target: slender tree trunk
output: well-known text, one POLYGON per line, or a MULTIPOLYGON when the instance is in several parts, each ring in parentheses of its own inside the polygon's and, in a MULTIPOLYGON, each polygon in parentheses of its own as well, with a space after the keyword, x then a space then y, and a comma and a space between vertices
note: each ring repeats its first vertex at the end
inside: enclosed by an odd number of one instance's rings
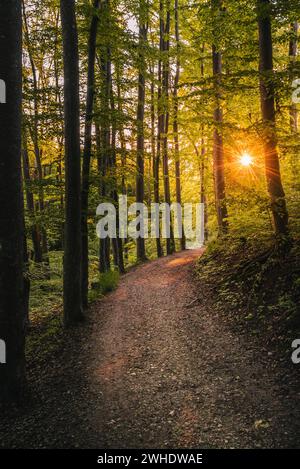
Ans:
POLYGON ((64 258, 64 320, 66 327, 83 319, 81 288, 81 204, 80 165, 80 133, 79 110, 79 71, 78 40, 74 0, 61 0, 61 12, 63 39, 64 63, 64 107, 65 129, 65 178, 66 206, 64 258))
MULTIPOLYGON (((152 169, 151 167, 152 172, 149 176, 150 182, 152 177, 154 177, 154 169, 156 158, 156 144, 155 123, 155 93, 154 72, 154 67, 150 69, 151 81, 150 90, 151 100, 151 147, 152 169)), ((152 192, 151 188, 149 189, 150 195, 150 201, 152 201, 152 192)))
MULTIPOLYGON (((157 132, 157 149, 155 158, 153 164, 154 195, 154 202, 158 205, 160 202, 160 184, 159 171, 160 167, 162 142, 163 128, 163 119, 162 92, 162 88, 161 84, 162 80, 162 61, 160 57, 158 64, 158 81, 157 104, 157 113, 158 117, 157 132)), ((159 232, 156 241, 156 248, 158 257, 163 257, 163 251, 160 236, 160 220, 159 218, 158 223, 159 232)), ((160 50, 162 50, 162 31, 160 37, 160 50)), ((162 17, 160 20, 160 31, 162 27, 162 17)))
POLYGON ((22 170, 21 173, 21 204, 23 212, 23 301, 24 311, 25 331, 25 335, 29 324, 29 308, 30 292, 30 288, 29 265, 28 247, 27 242, 26 232, 24 202, 24 190, 23 185, 22 170))
MULTIPOLYGON (((175 156, 175 165, 176 187, 176 201, 181 207, 182 202, 181 193, 181 179, 180 156, 179 144, 178 121, 178 88, 180 77, 180 42, 179 23, 178 0, 175 0, 174 6, 175 26, 175 36, 177 52, 176 63, 176 68, 174 84, 173 97, 173 132, 174 136, 175 156)), ((178 222, 182 227, 182 235, 180 241, 182 251, 186 249, 186 241, 183 222, 181 218, 178 222)))
POLYGON ((209 239, 208 238, 207 221, 208 223, 207 202, 206 198, 205 181, 205 159, 206 151, 204 137, 204 126, 202 126, 201 150, 200 154, 197 146, 195 142, 190 139, 195 151, 196 156, 198 163, 199 174, 200 180, 200 201, 204 206, 204 232, 205 240, 209 239))
MULTIPOLYGON (((289 44, 289 54, 290 64, 289 64, 291 76, 291 81, 293 81, 295 72, 294 67, 295 69, 295 64, 297 56, 298 48, 298 38, 299 24, 300 23, 296 22, 291 25, 291 31, 292 35, 289 44)), ((292 103, 290 107, 290 125, 292 133, 298 133, 298 115, 297 104, 292 103)))
MULTIPOLYGON (((225 198, 225 185, 224 160, 223 139, 222 135, 223 113, 220 100, 221 100, 222 61, 221 51, 218 49, 216 43, 214 44, 212 49, 213 67, 213 71, 215 94, 215 100, 214 123, 215 124, 213 140, 213 156, 214 172, 215 194, 217 217, 219 233, 221 235, 228 231, 227 208, 225 198)), ((222 3, 217 0, 217 5, 220 10, 222 3)))
POLYGON ((285 196, 282 184, 279 160, 277 148, 277 142, 275 118, 274 90, 273 73, 273 54, 270 11, 270 0, 258 0, 258 10, 259 42, 260 56, 260 85, 261 107, 262 116, 264 127, 264 146, 265 162, 267 185, 270 198, 275 234, 280 236, 288 234, 288 214, 286 206, 285 196))
POLYGON ((24 138, 24 148, 22 153, 23 159, 23 170, 26 200, 27 209, 30 217, 31 225, 31 232, 34 254, 34 261, 38 263, 43 261, 43 257, 40 236, 40 232, 37 225, 35 221, 35 217, 34 198, 30 186, 31 181, 30 172, 29 160, 26 140, 24 138))
MULTIPOLYGON (((164 107, 162 141, 162 155, 164 188, 165 202, 171 207, 170 183, 169 174, 168 149, 169 114, 169 81, 170 69, 169 58, 170 38, 169 40, 170 32, 170 0, 166 0, 166 6, 165 19, 164 16, 164 8, 162 8, 161 13, 163 16, 163 24, 161 28, 162 39, 161 44, 162 42, 162 99, 164 107)), ((175 245, 173 229, 171 217, 170 218, 170 235, 166 240, 166 246, 167 254, 172 254, 175 250, 175 245)))
POLYGON ((25 326, 25 331, 26 331, 30 321, 29 316, 29 311, 30 289, 31 285, 29 273, 29 263, 28 248, 26 235, 25 228, 25 219, 23 216, 23 234, 24 232, 23 241, 23 279, 24 283, 23 296, 24 314, 25 326))
POLYGON ((0 5, 0 44, 1 78, 4 82, 6 87, 6 103, 0 103, 0 247, 0 340, 5 342, 6 354, 6 363, 0 364, 0 401, 6 401, 19 399, 23 393, 25 381, 25 329, 26 317, 24 305, 25 294, 23 276, 24 248, 24 224, 21 185, 21 126, 22 104, 22 13, 20 0, 1 0, 0 5))
POLYGON ((112 171, 112 197, 116 210, 116 232, 117 230, 116 238, 112 238, 112 244, 114 260, 114 264, 118 269, 120 273, 125 273, 124 261, 123 254, 123 245, 122 240, 119 235, 120 221, 119 216, 118 189, 117 166, 117 158, 116 160, 117 152, 116 148, 117 132, 117 123, 115 103, 113 88, 112 83, 112 77, 111 80, 111 89, 110 96, 112 119, 112 140, 111 144, 112 150, 112 159, 111 163, 112 171))
MULTIPOLYGON (((109 126, 103 122, 103 116, 102 119, 102 123, 101 127, 97 125, 96 128, 96 141, 97 151, 98 169, 101 180, 99 189, 99 193, 101 201, 105 201, 108 195, 107 190, 107 185, 106 180, 109 167, 109 156, 108 154, 110 146, 110 133, 109 126)), ((99 246, 99 272, 104 273, 110 270, 110 260, 109 251, 110 241, 108 237, 104 239, 100 239, 99 246)), ((102 67, 102 72, 106 70, 106 66, 103 62, 102 67)), ((106 108, 105 114, 109 119, 107 107, 106 108)), ((105 90, 102 86, 102 94, 105 90)), ((102 107, 102 113, 104 108, 102 107)), ((103 97, 102 102, 103 104, 103 97)))
MULTIPOLYGON (((55 84, 56 92, 56 102, 58 109, 60 121, 60 127, 63 126, 64 117, 63 116, 63 104, 62 95, 60 87, 60 66, 61 54, 59 49, 60 25, 60 14, 59 9, 56 14, 55 35, 54 58, 53 62, 54 68, 55 84)), ((64 211, 64 199, 63 176, 63 153, 64 139, 61 131, 57 139, 58 143, 57 175, 57 180, 59 184, 60 190, 60 203, 61 213, 65 212, 64 211)), ((63 249, 64 228, 64 224, 62 221, 61 226, 61 238, 59 242, 59 248, 63 249)))
MULTIPOLYGON (((36 173, 39 186, 39 210, 42 215, 45 209, 43 183, 43 171, 41 155, 41 151, 39 145, 39 105, 38 98, 39 90, 36 66, 31 47, 26 9, 24 0, 22 0, 22 7, 24 23, 24 35, 30 62, 33 81, 33 105, 34 109, 33 122, 33 127, 29 126, 31 137, 33 143, 36 166, 36 173)), ((46 229, 41 225, 40 230, 41 245, 43 253, 43 259, 49 267, 48 245, 46 229)), ((49 272, 46 277, 50 278, 49 272)))
POLYGON ((89 187, 90 167, 92 143, 92 118, 94 101, 95 75, 96 40, 97 36, 97 31, 99 20, 98 16, 99 0, 94 0, 93 5, 93 16, 91 22, 88 46, 88 69, 87 84, 86 107, 85 123, 84 144, 82 175, 81 207, 82 213, 81 223, 82 235, 82 299, 83 307, 86 308, 88 304, 89 263, 88 248, 88 209, 89 187))
MULTIPOLYGON (((136 184, 136 203, 144 204, 144 124, 145 102, 145 74, 146 70, 145 53, 145 48, 147 40, 147 18, 146 5, 144 1, 140 0, 139 13, 139 61, 138 84, 138 94, 137 117, 137 150, 136 163, 137 167, 136 184)), ((137 238, 136 242, 137 254, 137 261, 146 261, 145 240, 143 236, 137 238)))
POLYGON ((204 126, 202 126, 201 150, 200 171, 200 202, 203 204, 204 208, 204 236, 205 242, 208 238, 208 221, 207 200, 206 196, 205 179, 206 167, 205 162, 206 152, 204 136, 204 126))
MULTIPOLYGON (((127 157, 126 142, 123 123, 123 110, 121 93, 120 76, 120 69, 118 64, 116 64, 116 75, 117 97, 117 104, 119 120, 117 128, 120 145, 121 171, 121 191, 122 195, 127 195, 126 178, 126 163, 127 157)), ((124 259, 128 261, 128 255, 127 238, 123 239, 119 238, 119 243, 122 250, 122 255, 123 263, 124 265, 124 259)), ((125 271, 125 265, 124 268, 125 271)))
MULTIPOLYGON (((99 143, 98 148, 100 152, 98 156, 98 166, 101 179, 100 195, 103 202, 110 195, 110 191, 107 182, 111 165, 111 123, 110 100, 110 95, 112 87, 111 82, 111 38, 109 32, 111 19, 110 0, 102 0, 100 12, 101 12, 100 31, 104 41, 101 48, 101 56, 99 61, 100 67, 101 82, 100 99, 100 109, 101 115, 100 124, 99 143)), ((110 240, 108 237, 104 239, 100 239, 99 248, 99 270, 102 274, 110 269, 110 240)))
MULTIPOLYGON (((201 145, 200 178, 200 201, 204 206, 204 240, 207 241, 208 239, 208 214, 207 201, 205 181, 206 166, 205 162, 206 158, 205 133, 205 127, 202 123, 201 130, 201 145)), ((204 61, 202 58, 201 63, 201 75, 202 81, 204 78, 204 61)), ((202 55, 205 51, 205 44, 202 44, 202 55)))

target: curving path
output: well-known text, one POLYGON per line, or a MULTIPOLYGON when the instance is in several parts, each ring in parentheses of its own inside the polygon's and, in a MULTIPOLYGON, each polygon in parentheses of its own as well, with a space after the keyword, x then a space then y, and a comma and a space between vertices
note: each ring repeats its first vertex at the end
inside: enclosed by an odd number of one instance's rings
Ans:
POLYGON ((0 446, 17 447, 150 448, 178 448, 189 447, 214 448, 299 447, 299 396, 289 396, 288 384, 280 383, 270 365, 272 357, 230 329, 211 307, 211 299, 202 292, 202 304, 193 302, 199 287, 194 281, 192 274, 194 261, 202 254, 201 249, 181 253, 144 264, 122 277, 118 289, 94 305, 86 325, 66 333, 59 354, 54 355, 51 361, 30 371, 29 375, 33 398, 25 409, 1 420, 0 446))

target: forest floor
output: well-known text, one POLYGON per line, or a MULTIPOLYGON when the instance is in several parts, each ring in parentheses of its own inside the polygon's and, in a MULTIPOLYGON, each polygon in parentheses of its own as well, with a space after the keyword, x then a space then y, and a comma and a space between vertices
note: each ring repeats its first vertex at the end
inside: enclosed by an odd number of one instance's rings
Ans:
POLYGON ((203 251, 198 249, 184 252, 143 264, 123 276, 117 289, 93 305, 84 325, 64 333, 57 349, 48 356, 47 360, 36 358, 28 367, 30 395, 26 406, 9 410, 0 418, 0 447, 43 448, 172 448, 190 447, 211 448, 249 448, 300 447, 299 435, 300 425, 300 392, 283 371, 288 365, 281 362, 273 366, 277 353, 265 347, 259 340, 239 331, 233 326, 231 317, 225 318, 214 309, 214 300, 209 289, 201 285, 195 276, 195 263, 203 251))

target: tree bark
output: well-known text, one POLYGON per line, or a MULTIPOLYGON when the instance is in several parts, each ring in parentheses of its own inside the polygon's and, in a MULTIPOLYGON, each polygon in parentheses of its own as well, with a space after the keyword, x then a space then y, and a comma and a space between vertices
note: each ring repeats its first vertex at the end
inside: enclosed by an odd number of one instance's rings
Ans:
MULTIPOLYGON (((160 13, 162 17, 162 24, 160 30, 161 37, 162 69, 162 92, 163 112, 161 148, 162 152, 163 174, 164 188, 165 202, 171 207, 170 183, 169 174, 168 149, 169 114, 169 83, 170 67, 169 60, 170 38, 169 40, 170 32, 170 0, 166 0, 166 9, 161 1, 161 6, 160 13), (164 10, 166 11, 164 15, 164 10)), ((175 250, 175 245, 172 221, 170 217, 170 235, 166 240, 166 245, 167 255, 172 254, 175 250)))
MULTIPOLYGON (((212 48, 213 75, 214 83, 215 106, 214 115, 213 153, 214 184, 215 186, 215 197, 219 235, 227 233, 228 229, 228 216, 226 203, 224 159, 223 138, 222 134, 223 116, 223 112, 221 104, 222 64, 222 55, 217 39, 212 48)), ((223 4, 222 0, 212 0, 212 5, 213 13, 219 12, 223 10, 223 4)), ((218 25, 214 25, 213 35, 217 38, 217 31, 218 25)))
POLYGON ((81 204, 80 165, 80 132, 79 109, 79 71, 78 40, 74 0, 61 0, 61 14, 63 38, 64 66, 64 107, 65 129, 65 190, 66 194, 64 256, 64 324, 68 326, 83 319, 81 288, 81 204))
MULTIPOLYGON (((100 32, 103 38, 103 42, 100 53, 100 58, 99 62, 101 79, 100 102, 100 125, 98 137, 98 167, 101 180, 100 194, 102 203, 110 194, 107 181, 111 164, 111 119, 110 104, 111 82, 111 38, 109 32, 111 19, 110 0, 101 0, 101 11, 100 32)), ((99 248, 99 272, 103 273, 110 270, 110 240, 108 237, 104 239, 100 239, 99 248)))
MULTIPOLYGON (((163 116, 162 95, 162 88, 161 84, 162 80, 162 60, 160 56, 158 63, 158 80, 157 103, 157 115, 158 119, 157 128, 157 149, 155 159, 153 163, 153 169, 154 191, 154 202, 159 205, 160 201, 160 180, 159 176, 160 172, 159 170, 160 168, 161 154, 162 144, 161 146, 163 131, 163 122, 164 114, 163 116)), ((156 239, 156 248, 158 257, 163 257, 163 251, 160 236, 160 219, 158 220, 159 230, 158 236, 156 239)), ((162 31, 160 34, 160 50, 162 50, 162 31)), ((162 27, 162 17, 160 20, 160 32, 162 27)))
POLYGON ((111 78, 111 87, 110 98, 112 117, 112 136, 111 147, 112 159, 111 163, 112 173, 112 197, 116 211, 116 238, 112 238, 112 245, 114 261, 114 264, 118 269, 120 273, 125 273, 124 259, 123 254, 123 244, 119 234, 120 223, 119 214, 118 186, 117 169, 117 151, 116 147, 117 135, 117 123, 115 103, 115 99, 113 90, 112 77, 111 78))
MULTIPOLYGON (((290 62, 289 64, 291 77, 291 81, 293 81, 295 72, 294 69, 298 51, 298 38, 299 24, 300 23, 296 22, 291 25, 291 31, 292 35, 289 44, 289 58, 290 62)), ((290 125, 292 133, 298 133, 298 115, 297 104, 292 103, 290 107, 290 125)))
POLYGON ((85 121, 84 144, 83 158, 82 175, 81 204, 82 215, 81 219, 82 239, 82 302, 85 309, 88 305, 89 263, 88 234, 88 209, 89 187, 90 168, 92 144, 92 120, 94 100, 95 90, 95 67, 97 31, 99 22, 98 11, 100 0, 94 0, 93 5, 93 9, 94 9, 90 28, 88 46, 88 68, 87 83, 86 106, 85 121))
POLYGON ((224 162, 223 137, 222 135, 223 113, 220 101, 220 92, 222 69, 222 59, 221 52, 217 50, 217 46, 213 45, 213 73, 215 85, 215 91, 216 107, 214 113, 214 122, 215 124, 213 142, 213 155, 214 171, 215 193, 217 216, 219 232, 220 235, 228 231, 227 208, 225 198, 225 185, 224 162))
POLYGON ((21 186, 21 126, 22 104, 22 13, 20 0, 1 0, 0 5, 0 44, 1 78, 4 82, 6 87, 6 102, 0 104, 0 339, 6 343, 6 364, 0 364, 0 401, 6 401, 19 399, 24 391, 25 379, 25 325, 26 319, 24 299, 25 295, 23 276, 24 242, 24 225, 21 186))
MULTIPOLYGON (((136 163, 137 167, 136 182, 136 203, 144 204, 144 125, 145 103, 145 75, 146 69, 145 52, 145 48, 147 40, 147 29, 148 31, 146 5, 144 1, 140 0, 139 11, 139 53, 138 60, 139 64, 138 79, 138 94, 137 117, 137 148, 136 163)), ((143 236, 137 238, 136 242, 137 256, 137 260, 142 262, 146 260, 145 241, 143 236)))
POLYGON ((265 165, 267 185, 271 203, 271 207, 275 234, 281 237, 288 234, 288 214, 286 206, 285 195, 282 184, 279 159, 278 155, 276 129, 274 88, 273 53, 270 9, 271 5, 269 0, 258 0, 257 4, 258 10, 259 43, 260 57, 260 85, 261 109, 264 128, 264 143, 265 165))
POLYGON ((40 232, 37 225, 35 221, 35 215, 34 198, 31 190, 29 186, 31 182, 29 160, 26 139, 24 139, 24 147, 22 152, 23 158, 23 172, 26 200, 27 209, 29 214, 31 225, 31 234, 33 246, 34 254, 34 261, 38 263, 43 262, 43 254, 41 244, 40 236, 40 232))
MULTIPOLYGON (((178 88, 180 77, 180 40, 179 23, 178 0, 175 0, 174 7, 175 32, 176 48, 177 55, 176 60, 176 68, 174 84, 173 97, 173 132, 174 136, 175 156, 175 165, 176 187, 176 201, 181 207, 182 202, 181 193, 181 179, 180 156, 179 144, 178 113, 178 88)), ((177 221, 182 225, 182 235, 180 241, 182 251, 186 249, 186 241, 183 222, 181 217, 181 219, 177 221)))
MULTIPOLYGON (((27 47, 32 74, 33 82, 33 126, 28 123, 29 130, 33 144, 34 150, 36 169, 36 179, 38 180, 39 196, 39 210, 42 215, 45 208, 43 182, 43 171, 41 154, 41 150, 39 146, 39 104, 38 100, 39 90, 36 65, 34 59, 31 46, 29 32, 26 10, 24 0, 22 0, 22 8, 24 23, 24 36, 27 47)), ((44 261, 49 267, 48 243, 46 230, 42 225, 39 228, 40 233, 39 234, 42 252, 43 252, 43 257, 40 262, 44 261)), ((50 278, 50 273, 48 272, 45 277, 50 278)))

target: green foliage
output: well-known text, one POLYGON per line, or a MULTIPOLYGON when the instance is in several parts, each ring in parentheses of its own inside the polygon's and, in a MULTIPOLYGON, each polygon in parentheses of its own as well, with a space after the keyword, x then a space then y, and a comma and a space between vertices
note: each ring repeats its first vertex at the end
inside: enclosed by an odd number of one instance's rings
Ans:
POLYGON ((286 352, 290 352, 290 343, 300 332, 300 314, 299 310, 300 290, 299 272, 300 268, 300 243, 298 238, 285 257, 279 256, 272 242, 269 237, 252 236, 235 238, 231 237, 210 243, 204 255, 199 260, 197 267, 197 275, 201 283, 211 290, 215 308, 224 315, 232 317, 239 324, 248 324, 246 330, 255 333, 259 330, 270 331, 270 337, 265 340, 275 340, 279 337, 286 352))
MULTIPOLYGON (((179 54, 181 69, 178 93, 179 107, 178 115, 182 202, 197 203, 200 199, 200 176, 203 180, 208 220, 209 245, 201 263, 201 275, 218 279, 219 299, 243 310, 246 317, 250 318, 285 309, 295 315, 295 299, 299 293, 299 278, 293 277, 289 287, 285 282, 285 271, 276 279, 279 295, 271 300, 263 290, 267 287, 267 278, 280 271, 278 260, 272 256, 262 263, 254 262, 248 278, 236 277, 244 263, 269 249, 273 241, 273 228, 265 178, 264 146, 259 93, 259 61, 256 0, 227 0, 222 11, 214 7, 218 2, 179 0, 180 48, 176 44, 174 33, 174 4, 170 2, 170 58, 169 101, 162 104, 169 110, 168 152, 171 196, 172 202, 176 198, 175 153, 172 125, 174 114, 172 98, 175 65, 179 54), (218 238, 213 167, 213 147, 215 92, 212 68, 212 43, 222 54, 223 68, 220 87, 220 100, 225 122, 217 128, 223 136, 227 208, 229 213, 230 236, 218 238), (254 158, 251 168, 242 167, 238 158, 246 150, 254 158), (284 288, 292 292, 285 298, 284 288)), ((96 209, 99 203, 112 200, 112 192, 127 193, 129 203, 135 202, 136 166, 136 120, 138 72, 139 68, 138 21, 140 10, 149 20, 149 39, 145 49, 145 86, 146 98, 144 131, 145 145, 145 201, 153 202, 153 155, 157 150, 157 118, 159 103, 158 61, 167 58, 159 52, 159 1, 140 3, 136 0, 113 0, 99 11, 95 76, 95 93, 88 219, 90 274, 90 301, 116 287, 118 273, 113 271, 99 277, 99 241, 96 236, 96 209), (105 152, 96 137, 96 128, 109 128, 111 141, 114 128, 116 135, 114 151, 105 152), (105 101, 105 75, 103 71, 103 59, 111 61, 110 102, 105 101), (105 172, 99 170, 99 162, 104 152, 115 159, 115 167, 105 172), (151 124, 154 109, 154 130, 151 124)), ((32 195, 33 207, 26 204, 25 218, 31 283, 30 316, 33 325, 51 316, 59 318, 62 305, 62 259, 65 199, 64 188, 63 98, 63 70, 59 0, 25 0, 24 35, 24 94, 23 98, 24 120, 24 146, 28 152, 30 178, 24 182, 24 200, 28 203, 28 195, 32 195), (33 263, 32 231, 36 227, 44 238, 49 254, 43 245, 43 263, 33 263)), ((299 77, 299 55, 291 65, 289 42, 292 36, 290 24, 300 18, 299 1, 273 1, 272 21, 275 73, 274 80, 278 144, 282 175, 290 218, 290 228, 297 246, 300 232, 300 154, 299 135, 292 132, 290 123, 291 79, 299 77)), ((83 123, 85 108, 89 29, 93 12, 91 1, 79 0, 76 4, 79 37, 81 118, 83 123)), ((128 239, 124 248, 126 269, 136 265, 136 248, 134 239, 128 239)), ((156 242, 150 239, 145 241, 147 258, 151 260, 156 258, 156 242)), ((159 169, 160 201, 164 201, 162 168, 159 169)), ((165 241, 161 240, 165 252, 165 241)), ((83 142, 83 124, 81 130, 83 142)))
POLYGON ((104 295, 111 292, 115 290, 118 284, 119 280, 119 275, 118 271, 114 270, 109 271, 104 273, 99 274, 99 280, 92 283, 92 288, 89 293, 89 302, 93 302, 104 295))

